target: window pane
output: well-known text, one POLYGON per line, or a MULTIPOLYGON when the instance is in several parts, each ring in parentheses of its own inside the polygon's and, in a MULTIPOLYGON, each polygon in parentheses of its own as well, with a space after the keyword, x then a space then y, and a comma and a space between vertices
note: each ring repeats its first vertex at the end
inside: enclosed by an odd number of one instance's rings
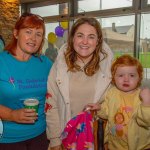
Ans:
POLYGON ((64 43, 66 43, 68 36, 68 30, 67 23, 69 22, 58 22, 56 23, 47 23, 45 24, 46 30, 45 40, 44 45, 42 50, 43 54, 44 54, 53 61, 54 61, 57 55, 57 52, 64 43), (62 30, 64 27, 65 29, 62 32, 62 30))
POLYGON ((46 23, 45 25, 46 29, 46 33, 45 37, 47 38, 49 33, 52 32, 56 33, 55 32, 55 28, 59 25, 58 21, 57 23, 46 23))
POLYGON ((119 56, 125 53, 127 53, 133 55, 134 47, 134 27, 135 29, 134 23, 134 16, 120 16, 118 17, 104 18, 100 19, 101 24, 103 29, 103 35, 105 40, 113 51, 115 55, 115 56, 119 56))
POLYGON ((79 0, 78 3, 78 12, 84 12, 97 10, 110 9, 114 8, 127 7, 132 6, 132 1, 134 0, 113 0, 113 3, 112 0, 79 0))
POLYGON ((148 0, 148 4, 150 4, 150 0, 148 0))
POLYGON ((46 6, 33 8, 30 9, 31 13, 33 13, 41 15, 42 17, 47 16, 52 16, 59 15, 68 14, 68 3, 62 3, 64 4, 59 4, 46 6))
POLYGON ((140 39, 140 60, 142 64, 145 69, 145 78, 150 79, 150 33, 149 35, 150 31, 150 14, 142 14, 141 17, 141 32, 140 36, 141 34, 140 39))
POLYGON ((57 53, 57 49, 54 45, 54 42, 55 44, 57 38, 55 34, 55 28, 60 24, 58 23, 47 23, 46 25, 45 23, 46 30, 46 34, 45 38, 46 36, 44 43, 43 49, 42 50, 43 54, 45 54, 50 60, 54 61, 56 59, 57 53), (50 35, 48 38, 49 33, 50 35))
POLYGON ((81 12, 93 11, 96 10, 100 10, 100 0, 81 0, 79 1, 78 2, 78 10, 79 14, 81 12))

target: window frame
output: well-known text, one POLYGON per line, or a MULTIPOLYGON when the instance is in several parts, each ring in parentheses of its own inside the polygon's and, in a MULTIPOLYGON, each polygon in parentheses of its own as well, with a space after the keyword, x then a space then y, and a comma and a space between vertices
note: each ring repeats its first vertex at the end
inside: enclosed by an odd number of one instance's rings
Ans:
POLYGON ((134 46, 134 53, 133 55, 138 58, 139 58, 140 45, 138 44, 140 41, 140 32, 141 18, 141 14, 150 12, 150 4, 148 4, 148 0, 133 0, 132 2, 132 6, 130 7, 125 7, 110 9, 101 10, 85 12, 78 13, 78 1, 80 0, 50 0, 52 1, 44 0, 40 0, 40 2, 37 0, 33 1, 35 2, 29 2, 23 3, 21 4, 22 8, 22 12, 26 11, 30 11, 31 8, 34 8, 44 6, 57 4, 68 3, 68 15, 60 15, 44 17, 43 16, 45 23, 54 22, 68 21, 70 25, 71 27, 71 25, 75 19, 82 17, 89 17, 87 16, 94 17, 105 18, 109 17, 118 16, 131 15, 135 15, 135 27, 134 46))

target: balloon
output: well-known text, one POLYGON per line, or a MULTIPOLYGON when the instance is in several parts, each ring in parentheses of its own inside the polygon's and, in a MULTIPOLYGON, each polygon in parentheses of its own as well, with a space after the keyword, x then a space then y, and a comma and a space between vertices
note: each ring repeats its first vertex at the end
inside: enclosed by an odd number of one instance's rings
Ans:
POLYGON ((55 33, 51 32, 48 34, 48 42, 52 44, 54 44, 56 42, 57 36, 56 37, 55 33))
POLYGON ((57 36, 62 37, 63 37, 64 31, 64 30, 61 26, 57 26, 55 29, 55 32, 57 36))
POLYGON ((56 46, 59 50, 60 48, 64 43, 64 41, 62 37, 58 37, 55 43, 56 46))
POLYGON ((45 54, 45 52, 48 47, 48 41, 45 37, 44 42, 42 49, 42 54, 45 54))
POLYGON ((57 54, 57 50, 56 47, 55 49, 53 45, 49 43, 48 45, 50 46, 46 49, 46 50, 45 54, 48 58, 54 62, 56 58, 58 53, 57 54))
POLYGON ((53 49, 54 47, 54 45, 50 43, 48 43, 48 47, 49 49, 53 49))
POLYGON ((66 31, 64 32, 63 37, 64 43, 66 43, 68 39, 68 30, 64 30, 66 31))
POLYGON ((64 22, 60 22, 60 24, 63 29, 67 29, 68 27, 68 22, 66 21, 62 21, 64 22))

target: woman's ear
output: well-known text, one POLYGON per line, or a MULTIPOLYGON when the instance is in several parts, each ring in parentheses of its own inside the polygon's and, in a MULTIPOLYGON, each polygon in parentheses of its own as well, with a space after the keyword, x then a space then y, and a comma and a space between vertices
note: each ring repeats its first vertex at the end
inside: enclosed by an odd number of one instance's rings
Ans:
POLYGON ((16 39, 18 39, 18 30, 14 29, 13 34, 16 39))

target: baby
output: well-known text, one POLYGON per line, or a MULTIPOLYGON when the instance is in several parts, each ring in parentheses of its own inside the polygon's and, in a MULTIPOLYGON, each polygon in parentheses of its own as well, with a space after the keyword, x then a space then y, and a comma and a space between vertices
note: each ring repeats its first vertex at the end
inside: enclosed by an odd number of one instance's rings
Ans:
POLYGON ((143 150, 150 149, 150 91, 148 88, 142 89, 138 88, 141 84, 142 79, 143 75, 143 70, 142 66, 139 61, 135 58, 129 55, 122 55, 114 61, 111 68, 112 78, 112 82, 113 86, 106 92, 104 102, 102 103, 98 112, 98 116, 104 119, 108 119, 106 128, 107 130, 107 137, 108 149, 113 150, 143 150))

